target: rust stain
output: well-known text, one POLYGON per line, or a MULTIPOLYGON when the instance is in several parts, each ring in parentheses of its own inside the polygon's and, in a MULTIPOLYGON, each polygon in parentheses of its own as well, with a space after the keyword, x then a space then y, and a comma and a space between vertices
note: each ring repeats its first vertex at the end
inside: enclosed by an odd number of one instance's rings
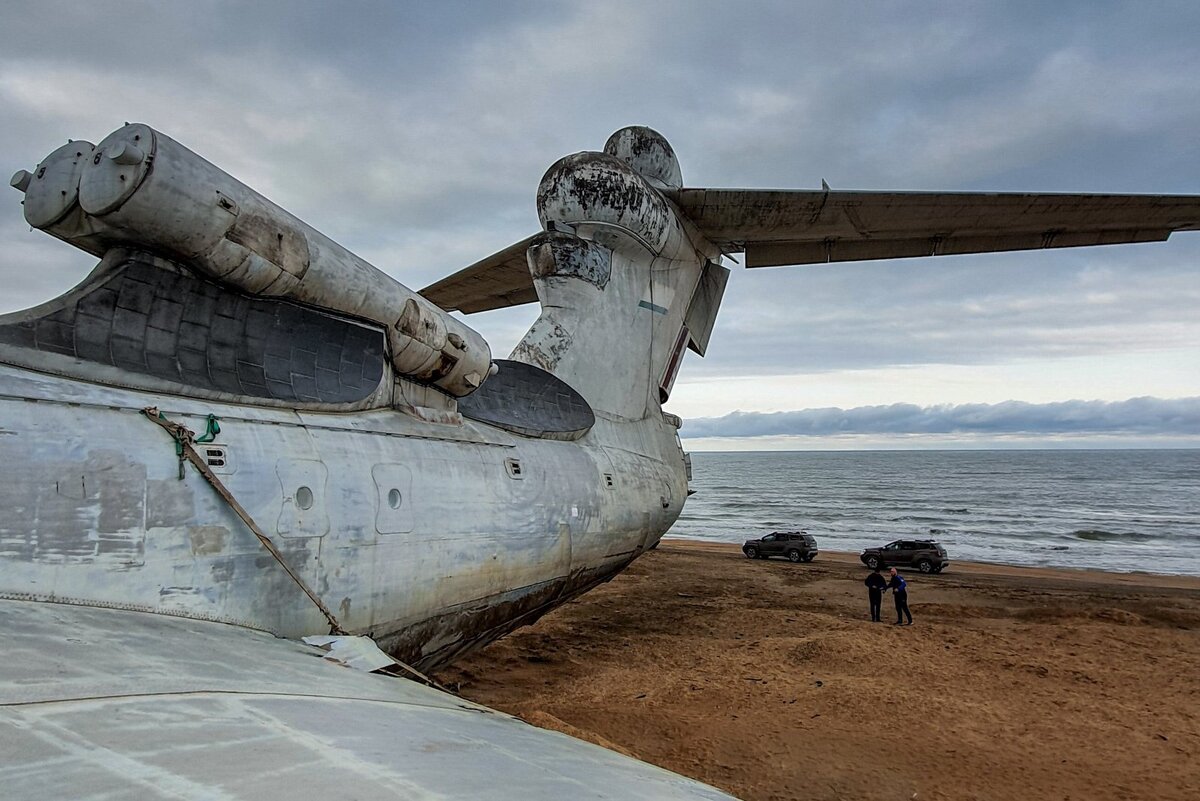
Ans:
POLYGON ((228 529, 223 526, 205 525, 207 526, 189 526, 187 530, 192 554, 196 556, 205 556, 219 554, 224 550, 228 529))

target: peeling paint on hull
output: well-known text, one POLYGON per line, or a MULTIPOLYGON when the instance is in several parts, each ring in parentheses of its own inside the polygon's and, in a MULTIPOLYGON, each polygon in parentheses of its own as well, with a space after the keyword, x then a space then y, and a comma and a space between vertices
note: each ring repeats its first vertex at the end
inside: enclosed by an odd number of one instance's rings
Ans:
POLYGON ((197 430, 208 413, 219 415, 231 471, 220 478, 270 536, 285 558, 353 633, 370 633, 394 656, 424 669, 435 668, 536 618, 616 573, 675 522, 681 503, 662 508, 664 492, 682 500, 686 482, 673 428, 663 422, 620 423, 598 418, 595 428, 575 443, 527 438, 470 421, 455 426, 431 423, 391 410, 327 415, 190 400, 92 384, 0 365, 0 416, 11 436, 0 438, 0 462, 24 466, 0 487, 0 597, 112 607, 235 623, 294 638, 327 630, 318 611, 215 492, 188 465, 182 481, 172 441, 138 411, 157 404, 172 418, 197 430), (521 464, 519 479, 505 463, 514 460, 521 464))

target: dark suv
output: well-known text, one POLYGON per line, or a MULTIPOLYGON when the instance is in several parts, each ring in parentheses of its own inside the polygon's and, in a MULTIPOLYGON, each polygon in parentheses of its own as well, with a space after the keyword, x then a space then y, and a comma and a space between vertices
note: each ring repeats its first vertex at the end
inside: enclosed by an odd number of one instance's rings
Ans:
POLYGON ((746 540, 742 549, 747 558, 768 558, 772 556, 787 556, 791 562, 811 562, 818 552, 815 538, 806 532, 799 531, 795 532, 775 532, 753 540, 746 540))
POLYGON ((935 540, 898 540, 881 547, 864 549, 860 557, 861 561, 870 568, 890 566, 915 566, 921 573, 939 573, 950 564, 946 550, 935 540))

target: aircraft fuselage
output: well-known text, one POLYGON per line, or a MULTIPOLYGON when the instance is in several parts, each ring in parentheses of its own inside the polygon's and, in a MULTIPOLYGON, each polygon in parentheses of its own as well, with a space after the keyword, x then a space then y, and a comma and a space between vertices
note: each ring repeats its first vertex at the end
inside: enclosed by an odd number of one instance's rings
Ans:
POLYGON ((222 481, 349 632, 371 634, 385 650, 419 667, 431 668, 536 617, 616 572, 657 541, 678 516, 686 493, 684 458, 672 425, 598 419, 591 432, 575 443, 522 437, 468 420, 457 426, 425 422, 390 409, 337 414, 222 403, 118 388, 0 365, 0 459, 6 476, 0 484, 0 597, 100 605, 229 622, 294 637, 328 630, 320 612, 190 464, 181 473, 172 438, 140 413, 147 405, 198 432, 210 413, 220 418, 221 434, 211 446, 197 446, 222 481))

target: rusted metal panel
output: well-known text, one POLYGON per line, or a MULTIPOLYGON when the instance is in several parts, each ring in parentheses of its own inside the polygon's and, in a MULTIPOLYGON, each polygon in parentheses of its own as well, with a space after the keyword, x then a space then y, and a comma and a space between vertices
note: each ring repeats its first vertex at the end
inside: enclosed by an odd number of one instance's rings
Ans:
POLYGON ((612 270, 612 254, 609 249, 581 239, 573 235, 555 231, 544 234, 534 240, 528 251, 529 270, 534 278, 547 278, 553 276, 565 278, 577 278, 602 290, 608 283, 612 270))
POLYGON ((584 152, 562 158, 547 171, 538 188, 538 216, 545 228, 561 223, 574 228, 581 235, 609 248, 642 259, 647 253, 668 258, 690 257, 691 246, 671 206, 660 191, 622 159, 604 153, 584 152))

